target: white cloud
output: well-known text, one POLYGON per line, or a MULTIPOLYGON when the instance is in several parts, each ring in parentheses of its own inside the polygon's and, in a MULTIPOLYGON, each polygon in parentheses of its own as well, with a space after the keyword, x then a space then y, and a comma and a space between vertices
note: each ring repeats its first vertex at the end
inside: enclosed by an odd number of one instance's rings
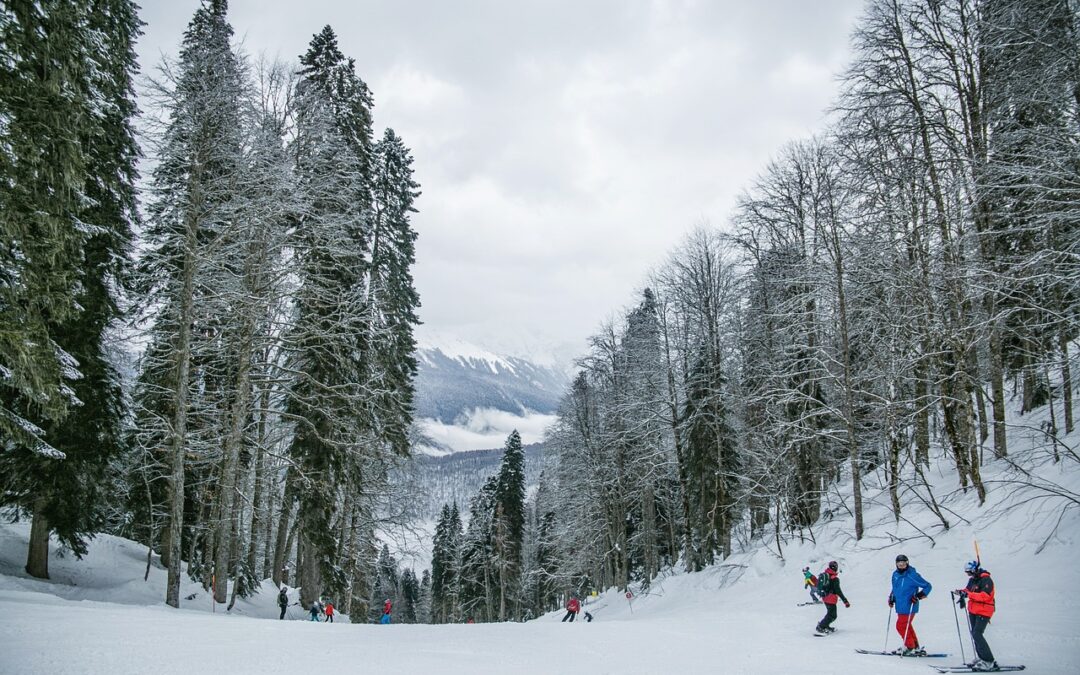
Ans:
POLYGON ((420 421, 425 433, 439 444, 451 448, 456 451, 490 449, 503 447, 509 434, 516 429, 521 436, 524 444, 534 443, 542 440, 545 429, 555 421, 555 416, 536 413, 529 413, 523 416, 488 408, 477 408, 470 411, 464 419, 454 424, 447 424, 431 419, 424 419, 420 421))

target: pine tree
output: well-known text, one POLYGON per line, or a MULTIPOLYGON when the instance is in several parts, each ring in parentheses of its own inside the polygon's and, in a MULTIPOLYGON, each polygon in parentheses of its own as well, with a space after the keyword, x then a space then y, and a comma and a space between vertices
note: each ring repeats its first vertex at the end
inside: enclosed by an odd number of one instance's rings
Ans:
POLYGON ((372 350, 370 379, 373 396, 370 403, 380 436, 399 455, 408 453, 408 430, 412 421, 413 383, 417 370, 413 327, 419 323, 416 313, 420 297, 414 287, 411 268, 415 260, 415 241, 417 236, 410 223, 419 186, 413 179, 412 158, 401 140, 392 129, 387 129, 382 140, 374 148, 374 207, 367 309, 372 350))
POLYGON ((497 617, 499 621, 515 618, 519 610, 525 519, 525 487, 524 454, 519 433, 514 429, 507 439, 494 493, 493 533, 494 561, 498 577, 498 602, 497 617))
POLYGON ((365 385, 371 358, 370 334, 365 330, 366 278, 370 267, 371 217, 371 97, 366 85, 355 73, 354 63, 342 55, 330 26, 315 36, 301 61, 302 67, 296 90, 296 137, 293 146, 302 205, 295 246, 300 287, 295 296, 296 316, 289 335, 291 370, 297 374, 288 391, 287 411, 298 422, 289 449, 294 465, 301 537, 309 554, 303 562, 302 602, 310 602, 324 582, 334 594, 344 590, 345 578, 332 562, 340 546, 333 522, 343 490, 362 491, 367 487, 362 480, 365 450, 378 454, 379 446, 365 448, 374 431, 370 413, 370 392, 365 385))
POLYGON ((76 317, 79 272, 83 251, 92 229, 80 219, 90 202, 87 193, 88 151, 83 142, 86 136, 101 131, 93 127, 95 95, 90 69, 93 37, 85 28, 87 8, 58 0, 54 2, 16 2, 6 5, 0 21, 0 121, 0 233, 4 237, 0 252, 0 427, 6 450, 13 444, 42 456, 60 459, 64 454, 49 445, 43 429, 30 418, 61 421, 76 400, 69 383, 79 377, 76 360, 57 343, 49 328, 76 317))
MULTIPOLYGON (((133 224, 136 220, 135 191, 137 147, 131 123, 136 112, 131 81, 137 69, 133 46, 140 29, 134 5, 126 0, 100 0, 78 10, 45 5, 44 36, 55 50, 65 33, 74 39, 71 56, 86 60, 77 70, 52 64, 38 71, 80 75, 81 81, 68 81, 65 88, 86 95, 87 110, 62 120, 79 145, 82 162, 82 199, 70 228, 84 231, 85 239, 78 258, 73 297, 79 309, 76 313, 51 312, 46 320, 50 340, 78 363, 79 377, 69 385, 76 404, 63 419, 49 414, 45 408, 27 407, 50 445, 65 455, 61 462, 22 444, 3 454, 3 473, 15 479, 15 484, 3 486, 4 495, 24 495, 18 503, 34 512, 27 569, 34 576, 48 578, 48 539, 51 531, 79 557, 86 552, 85 538, 102 529, 109 495, 105 493, 107 463, 122 451, 121 425, 125 413, 119 373, 105 339, 120 315, 118 294, 128 285, 128 260, 133 224), (57 21, 78 21, 51 36, 57 21)), ((3 143, 17 152, 25 150, 16 144, 3 143)), ((12 85, 22 78, 2 79, 12 85)), ((48 201, 60 204, 53 194, 48 201)))

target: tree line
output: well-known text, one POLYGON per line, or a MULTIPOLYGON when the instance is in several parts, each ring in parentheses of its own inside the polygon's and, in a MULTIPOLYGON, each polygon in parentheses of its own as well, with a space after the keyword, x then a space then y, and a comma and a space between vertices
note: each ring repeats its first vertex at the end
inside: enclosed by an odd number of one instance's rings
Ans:
POLYGON ((548 468, 527 505, 524 545, 499 549, 500 505, 494 480, 473 500, 466 530, 456 506, 447 506, 439 523, 432 572, 433 621, 518 618, 556 608, 568 592, 649 584, 661 570, 679 564, 692 571, 717 563, 752 541, 782 553, 785 540, 814 536, 812 525, 842 513, 852 515, 854 540, 865 536, 863 487, 882 488, 898 523, 907 508, 932 510, 945 530, 960 516, 943 509, 924 474, 937 447, 954 467, 956 488, 986 500, 983 462, 1009 460, 1005 400, 1013 396, 1022 416, 1038 408, 1048 411, 1049 422, 1038 430, 1049 461, 1080 461, 1058 438, 1074 429, 1073 399, 1080 286, 1080 50, 1077 3, 1070 0, 869 0, 852 36, 853 53, 824 133, 785 145, 742 193, 730 223, 721 229, 701 225, 650 274, 638 303, 595 333, 546 439, 548 468))
POLYGON ((47 578, 50 533, 80 556, 95 532, 117 533, 148 545, 147 569, 156 550, 168 572, 166 603, 179 607, 182 576, 198 580, 222 603, 252 593, 264 577, 301 586, 303 604, 331 593, 346 614, 383 591, 376 529, 409 516, 395 500, 392 474, 409 458, 418 299, 412 277, 416 234, 410 223, 419 194, 409 149, 391 128, 378 139, 373 131, 373 96, 328 26, 314 36, 298 67, 250 60, 233 45, 226 0, 204 0, 183 35, 178 58, 164 62, 149 89, 143 144, 136 142, 134 80, 139 70, 132 47, 142 25, 130 0, 8 2, 0 16, 0 215, 4 236, 0 252, 0 505, 17 517, 32 517, 27 571, 47 578), (150 169, 139 195, 137 161, 144 151, 150 169))

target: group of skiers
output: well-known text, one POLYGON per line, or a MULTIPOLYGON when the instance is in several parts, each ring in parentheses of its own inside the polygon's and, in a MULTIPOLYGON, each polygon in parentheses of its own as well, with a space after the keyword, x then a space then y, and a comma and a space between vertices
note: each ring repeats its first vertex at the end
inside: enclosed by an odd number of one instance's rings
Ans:
MULTIPOLYGON (((311 621, 320 622, 320 616, 325 616, 325 622, 334 623, 335 608, 330 598, 322 597, 312 602, 308 610, 311 621)), ((280 590, 277 598, 280 611, 279 619, 284 620, 289 605, 288 592, 288 587, 283 585, 280 590)), ((389 598, 384 602, 383 611, 379 624, 391 624, 392 602, 389 598)))
MULTIPOLYGON (((966 608, 976 659, 967 665, 974 671, 985 672, 998 670, 998 665, 984 635, 995 608, 994 584, 990 574, 977 560, 966 563, 964 570, 968 577, 966 587, 952 591, 961 608, 966 608)), ((903 641, 903 645, 892 653, 904 656, 927 656, 925 649, 921 646, 913 625, 921 603, 932 592, 932 585, 917 572, 905 554, 896 555, 887 604, 897 613, 896 629, 903 641)), ((837 601, 842 601, 847 609, 851 606, 841 588, 839 578, 839 564, 831 560, 821 574, 814 576, 808 567, 803 567, 804 587, 809 589, 812 604, 825 603, 827 614, 816 624, 817 635, 827 635, 835 631, 831 624, 837 619, 837 601)))

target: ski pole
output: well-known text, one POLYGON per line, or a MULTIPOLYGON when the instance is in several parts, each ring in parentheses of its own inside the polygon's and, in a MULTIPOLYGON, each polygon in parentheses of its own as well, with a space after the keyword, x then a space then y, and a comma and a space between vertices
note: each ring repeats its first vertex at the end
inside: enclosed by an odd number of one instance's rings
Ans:
MULTIPOLYGON (((908 614, 908 618, 907 622, 905 626, 905 633, 903 637, 903 642, 902 649, 907 649, 907 644, 906 646, 911 629, 912 620, 914 612, 913 611, 908 614)), ((910 610, 914 610, 913 606, 910 610)))
MULTIPOLYGON (((957 607, 957 602, 952 603, 954 614, 954 619, 956 624, 958 635, 958 639, 960 643, 960 647, 962 655, 962 658, 965 663, 967 662, 965 653, 964 652, 964 646, 960 629, 956 607, 957 607)), ((950 593, 955 598, 956 594, 955 590, 950 593)))
POLYGON ((883 647, 883 651, 888 651, 887 647, 889 636, 889 629, 891 625, 891 618, 893 610, 892 604, 889 607, 889 612, 886 624, 885 639, 885 646, 883 647))

